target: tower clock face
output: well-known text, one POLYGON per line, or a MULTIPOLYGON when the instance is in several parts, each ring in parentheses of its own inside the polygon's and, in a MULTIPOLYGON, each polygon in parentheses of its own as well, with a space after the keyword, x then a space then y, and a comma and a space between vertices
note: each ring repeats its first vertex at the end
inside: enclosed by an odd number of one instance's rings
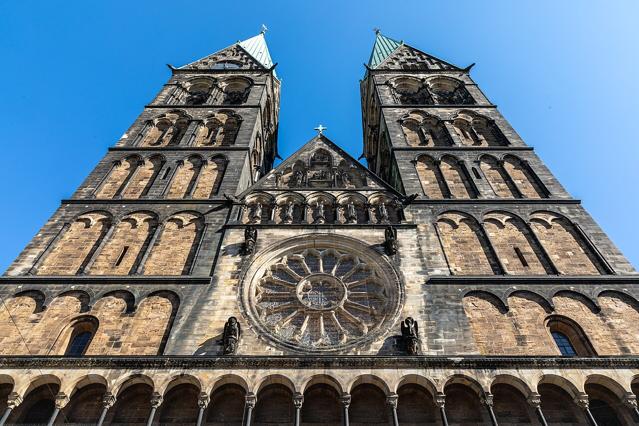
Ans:
POLYGON ((368 342, 388 328, 383 326, 397 317, 401 296, 401 291, 396 273, 383 257, 375 251, 356 241, 332 235, 289 240, 281 248, 275 248, 276 255, 261 260, 258 254, 250 273, 246 276, 243 291, 244 305, 256 327, 263 335, 279 345, 305 352, 327 352, 347 349, 368 342))

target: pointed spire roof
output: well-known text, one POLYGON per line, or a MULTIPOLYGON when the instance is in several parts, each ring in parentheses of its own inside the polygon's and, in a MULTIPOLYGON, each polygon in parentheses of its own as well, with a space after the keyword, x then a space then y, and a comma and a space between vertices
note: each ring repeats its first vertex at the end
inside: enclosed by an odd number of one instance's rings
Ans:
POLYGON ((260 34, 250 38, 243 41, 238 42, 239 46, 246 50, 246 52, 250 55, 266 68, 271 68, 273 64, 265 39, 264 32, 260 32, 260 34))
POLYGON ((404 44, 403 41, 398 41, 390 38, 383 35, 379 29, 375 29, 376 37, 375 41, 368 64, 369 68, 375 68, 383 62, 387 58, 397 49, 404 44))

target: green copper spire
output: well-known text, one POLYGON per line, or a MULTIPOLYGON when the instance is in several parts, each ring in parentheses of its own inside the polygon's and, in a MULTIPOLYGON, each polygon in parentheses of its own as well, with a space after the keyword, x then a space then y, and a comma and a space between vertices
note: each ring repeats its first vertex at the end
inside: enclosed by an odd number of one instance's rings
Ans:
POLYGON ((375 29, 376 34, 376 38, 375 42, 368 64, 369 68, 375 68, 383 62, 387 58, 398 48, 403 45, 403 41, 397 41, 388 37, 384 36, 379 29, 375 29))
POLYGON ((243 49, 262 65, 267 68, 271 68, 273 64, 266 42, 264 34, 265 30, 263 26, 263 30, 257 35, 246 40, 242 41, 238 43, 243 49))

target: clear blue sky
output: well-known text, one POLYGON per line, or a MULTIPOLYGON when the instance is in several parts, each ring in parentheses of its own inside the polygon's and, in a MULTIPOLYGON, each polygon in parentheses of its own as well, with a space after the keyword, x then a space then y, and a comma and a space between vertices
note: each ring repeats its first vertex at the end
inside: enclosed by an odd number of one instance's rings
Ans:
POLYGON ((0 6, 0 43, 2 92, 0 106, 3 163, 0 172, 2 207, 0 211, 0 269, 4 270, 58 206, 61 198, 69 197, 108 149, 129 126, 170 75, 165 63, 179 66, 258 33, 262 22, 271 28, 266 37, 279 74, 283 78, 279 146, 284 158, 315 134, 312 129, 320 122, 328 126, 327 135, 357 157, 361 152, 361 118, 357 86, 374 41, 373 27, 380 27, 385 34, 463 67, 476 62, 472 75, 493 102, 574 196, 583 200, 587 209, 635 265, 639 265, 639 247, 636 214, 639 210, 638 187, 639 39, 639 1, 616 1, 509 1, 287 1, 48 1, 1 1, 0 6))

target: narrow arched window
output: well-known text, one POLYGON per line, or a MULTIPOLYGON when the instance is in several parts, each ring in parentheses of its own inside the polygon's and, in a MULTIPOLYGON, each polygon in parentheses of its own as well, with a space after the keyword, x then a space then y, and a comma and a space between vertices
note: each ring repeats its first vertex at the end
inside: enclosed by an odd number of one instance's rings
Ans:
POLYGON ((583 357, 596 356, 596 352, 590 343, 586 335, 577 323, 565 317, 557 316, 553 316, 547 322, 547 326, 551 336, 559 351, 562 356, 570 357, 579 356, 583 357))
POLYGON ((562 333, 557 331, 550 332, 562 356, 577 356, 577 353, 570 340, 566 335, 562 333))
POLYGON ((71 340, 65 355, 69 356, 78 357, 83 355, 86 351, 93 336, 93 333, 90 331, 83 331, 74 335, 71 340))

